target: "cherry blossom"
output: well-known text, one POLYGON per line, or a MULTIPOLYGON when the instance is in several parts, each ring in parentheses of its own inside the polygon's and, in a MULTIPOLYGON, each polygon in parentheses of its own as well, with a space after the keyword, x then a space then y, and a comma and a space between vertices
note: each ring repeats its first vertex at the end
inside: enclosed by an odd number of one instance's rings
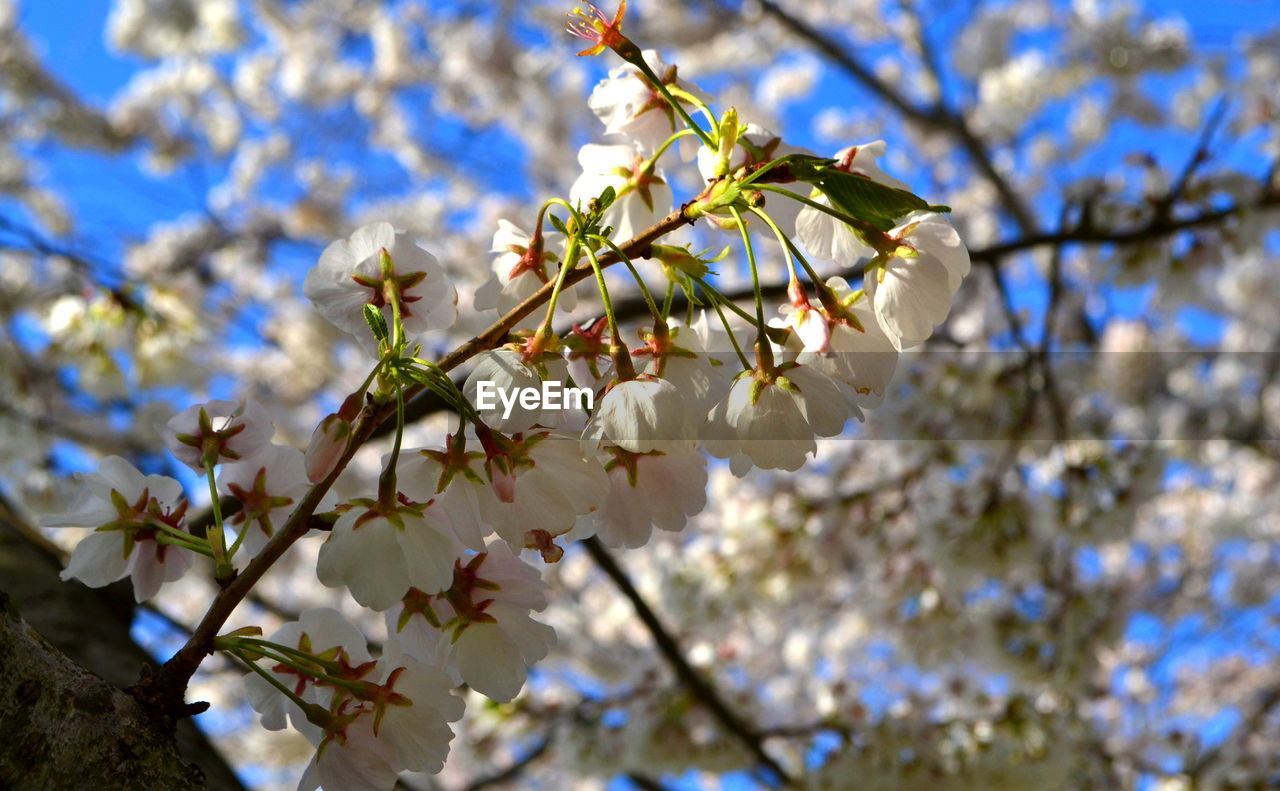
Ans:
POLYGON ((403 495, 393 503, 385 504, 366 498, 355 499, 334 525, 331 534, 320 550, 316 571, 319 580, 328 587, 347 587, 357 602, 376 611, 388 610, 410 586, 438 593, 449 585, 457 545, 451 529, 427 509, 427 504, 414 502, 403 495))
POLYGON ((583 434, 584 441, 593 447, 603 440, 634 453, 642 453, 692 442, 694 426, 691 421, 691 413, 680 391, 669 381, 656 377, 645 377, 619 382, 609 389, 599 401, 583 434))
POLYGON ((273 445, 257 456, 223 466, 218 479, 218 489, 239 501, 240 509, 226 520, 242 536, 242 547, 250 556, 256 555, 281 525, 309 487, 305 467, 303 453, 292 447, 273 445))
POLYGON ((614 228, 613 238, 621 242, 636 236, 670 211, 673 203, 673 195, 661 169, 646 161, 636 149, 629 145, 587 144, 579 150, 578 161, 583 172, 570 188, 570 200, 585 207, 588 201, 597 197, 608 187, 614 188, 616 198, 604 215, 604 224, 614 228))
MULTIPOLYGON (((861 293, 853 293, 844 278, 832 277, 825 283, 833 298, 832 311, 825 306, 809 307, 803 319, 804 327, 796 330, 805 344, 795 361, 820 371, 850 387, 855 393, 858 404, 864 408, 873 408, 883 401, 885 390, 895 371, 899 353, 881 327, 868 302, 861 293), (811 343, 816 337, 821 342, 811 343)), ((794 318, 799 311, 793 311, 789 318, 794 318)))
POLYGON ((457 291, 434 256, 412 242, 408 234, 396 232, 391 223, 379 222, 358 228, 348 239, 334 242, 322 253, 318 265, 308 272, 303 285, 304 293, 327 320, 357 338, 368 349, 373 349, 373 338, 363 312, 363 305, 372 305, 381 311, 390 326, 393 317, 392 300, 398 301, 405 330, 411 337, 430 331, 449 328, 457 317, 457 291))
POLYGON ((880 325, 896 349, 908 348, 926 340, 949 313, 952 299, 970 268, 969 253, 953 228, 941 215, 922 211, 911 214, 888 234, 900 247, 876 268, 868 271, 864 280, 866 290, 880 325))
POLYGON ((185 535, 184 518, 188 504, 182 497, 182 486, 177 480, 161 475, 145 475, 118 455, 103 458, 98 470, 84 477, 82 488, 64 515, 41 518, 41 525, 53 527, 87 527, 95 530, 78 543, 66 568, 61 574, 62 580, 77 579, 91 587, 102 587, 129 575, 132 579, 135 598, 139 603, 153 598, 163 583, 180 579, 192 563, 192 551, 159 540, 166 531, 185 535))
POLYGON ((567 382, 569 378, 567 365, 563 357, 549 353, 529 354, 516 348, 507 347, 479 355, 476 364, 464 383, 463 392, 487 425, 496 430, 511 433, 526 431, 537 425, 556 427, 572 419, 567 411, 556 407, 548 407, 542 401, 532 402, 518 400, 508 403, 502 402, 500 393, 513 397, 520 392, 541 388, 543 381, 567 382), (486 386, 493 395, 488 400, 490 406, 482 406, 479 402, 481 382, 492 383, 486 386))
MULTIPOLYGON (((540 233, 535 237, 506 219, 500 219, 493 237, 491 252, 498 254, 492 262, 493 277, 477 290, 475 304, 476 310, 496 310, 501 314, 507 313, 542 286, 554 278, 558 271, 558 257, 553 251, 546 249, 546 242, 540 233)), ((560 305, 566 310, 573 310, 577 302, 573 290, 566 290, 560 297, 560 305)), ((535 317, 530 315, 521 326, 531 327, 535 317)))
POLYGON ((538 548, 548 560, 558 558, 562 549, 553 543, 554 538, 572 529, 578 516, 592 512, 602 505, 609 489, 608 479, 602 467, 593 460, 584 459, 577 441, 546 430, 504 438, 494 437, 487 442, 485 471, 493 488, 491 496, 480 499, 481 515, 498 535, 516 548, 538 548))
MULTIPOLYGON (((606 134, 623 136, 635 143, 640 153, 651 156, 679 127, 676 113, 657 89, 635 66, 625 64, 610 70, 608 77, 600 81, 592 91, 588 103, 591 110, 604 125, 606 134)), ((655 50, 644 50, 641 56, 666 86, 674 86, 703 99, 700 91, 676 76, 677 68, 666 64, 655 50)))
POLYGON ((516 557, 504 542, 491 542, 484 552, 466 561, 457 560, 453 585, 446 593, 434 596, 413 589, 406 595, 399 609, 387 612, 388 631, 397 637, 409 653, 430 662, 441 662, 454 676, 457 683, 464 683, 495 701, 506 702, 516 697, 525 682, 528 668, 545 657, 555 641, 555 630, 530 618, 529 611, 540 611, 547 606, 546 586, 535 568, 516 557))
MULTIPOLYGON (((731 174, 743 168, 748 169, 791 154, 813 154, 808 150, 788 144, 771 131, 754 123, 748 123, 739 136, 737 143, 725 165, 726 172, 731 174)), ((764 209, 786 236, 795 236, 797 218, 803 206, 797 201, 789 200, 785 195, 769 194, 765 199, 764 209)), ((698 169, 703 178, 708 181, 725 174, 717 173, 717 153, 705 147, 698 150, 696 161, 698 169)), ((777 185, 799 195, 808 196, 808 185, 796 182, 777 185)), ((762 238, 769 239, 774 238, 766 233, 762 238)))
POLYGON ((243 401, 214 400, 187 408, 170 419, 165 427, 164 436, 167 447, 182 462, 197 472, 204 472, 207 466, 238 461, 263 452, 269 447, 274 427, 264 408, 250 397, 243 401))
POLYGON ((466 704, 450 692, 452 684, 444 670, 409 657, 395 641, 389 643, 381 659, 358 670, 356 691, 337 689, 330 707, 334 725, 325 728, 312 763, 304 773, 298 789, 309 791, 321 786, 327 791, 394 787, 397 775, 404 770, 434 773, 441 771, 454 734, 447 724, 461 718, 466 704))
MULTIPOLYGON (((301 613, 296 621, 285 623, 268 638, 269 642, 298 650, 337 664, 349 675, 370 661, 365 639, 360 630, 333 608, 315 608, 301 613)), ((260 675, 251 673, 244 678, 249 703, 260 716, 262 726, 270 730, 280 730, 286 727, 286 721, 315 743, 320 737, 320 728, 309 721, 301 708, 260 675)), ((306 701, 328 707, 334 695, 334 688, 288 665, 266 662, 265 669, 306 701)))
POLYGON ((610 490, 604 504, 593 516, 596 531, 601 541, 610 546, 636 548, 647 543, 654 527, 673 532, 683 529, 688 519, 702 511, 706 505, 707 461, 703 454, 691 448, 672 448, 644 453, 632 453, 617 446, 606 450, 612 457, 604 464, 610 480, 610 490))
POLYGON ((839 434, 850 417, 862 418, 861 412, 854 402, 852 394, 832 379, 812 368, 792 363, 781 366, 775 374, 767 375, 758 371, 748 372, 737 379, 726 397, 714 407, 708 417, 704 446, 712 455, 722 458, 746 457, 755 466, 767 469, 796 470, 804 464, 806 455, 816 449, 814 437, 831 437, 839 434))

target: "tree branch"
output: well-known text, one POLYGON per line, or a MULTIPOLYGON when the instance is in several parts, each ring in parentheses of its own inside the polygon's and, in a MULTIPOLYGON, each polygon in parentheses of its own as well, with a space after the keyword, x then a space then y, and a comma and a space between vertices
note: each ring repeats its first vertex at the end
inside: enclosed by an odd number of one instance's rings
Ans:
POLYGON ((758 0, 764 12, 827 57, 853 79, 892 107, 906 119, 923 127, 934 128, 951 135, 964 150, 973 164, 996 191, 1004 208, 1025 235, 1033 233, 1039 228, 1034 213, 1005 177, 996 167, 982 140, 973 132, 963 114, 946 106, 942 101, 930 109, 916 105, 851 54, 848 48, 784 9, 772 0, 758 0))
POLYGON ((633 606, 637 615, 651 635, 658 650, 683 684, 696 699, 706 707, 719 723, 754 755, 759 765, 767 769, 785 784, 792 784, 791 778, 772 756, 764 749, 762 736, 732 710, 714 687, 689 664, 676 640, 637 590, 626 573, 600 541, 594 536, 581 542, 590 556, 633 606))

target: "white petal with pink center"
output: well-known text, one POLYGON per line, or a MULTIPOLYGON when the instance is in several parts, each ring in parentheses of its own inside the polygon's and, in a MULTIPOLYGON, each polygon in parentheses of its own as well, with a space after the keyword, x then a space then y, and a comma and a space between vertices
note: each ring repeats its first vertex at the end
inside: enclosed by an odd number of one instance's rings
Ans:
POLYGON ((412 337, 429 331, 447 329, 457 317, 457 292, 443 269, 434 257, 388 223, 381 222, 360 227, 346 240, 335 241, 322 253, 319 263, 306 276, 302 290, 322 315, 332 323, 357 338, 366 349, 376 352, 376 343, 364 317, 364 305, 371 304, 380 310, 390 326, 393 312, 386 298, 385 282, 394 278, 400 285, 401 314, 406 333, 412 337), (393 271, 383 272, 382 251, 390 256, 393 271))
POLYGON ((642 455, 613 451, 615 457, 606 464, 610 482, 610 491, 603 507, 593 515, 597 534, 602 542, 613 547, 637 548, 648 542, 654 527, 676 533, 685 527, 688 518, 702 511, 706 504, 707 460, 701 452, 690 448, 642 455))
POLYGON ((173 455, 197 473, 203 474, 205 470, 202 456, 207 442, 216 453, 215 464, 234 462, 260 454, 270 447, 274 426, 266 410, 252 397, 241 401, 215 400, 191 406, 171 418, 162 430, 166 445, 173 455), (207 419, 208 431, 202 429, 202 412, 207 419))
POLYGON ((218 478, 218 487, 220 491, 233 497, 241 504, 240 510, 227 518, 226 523, 239 534, 243 533, 242 550, 250 557, 255 556, 286 520, 296 504, 306 493, 309 488, 303 453, 290 446, 270 445, 266 450, 254 457, 223 466, 218 478))
POLYGON ((59 575, 63 580, 76 579, 91 587, 102 587, 126 576, 132 577, 135 598, 139 603, 152 598, 164 582, 178 580, 191 565, 193 558, 189 550, 159 542, 156 537, 160 532, 152 520, 161 519, 175 529, 185 532, 183 520, 187 504, 182 499, 182 486, 177 480, 161 475, 145 475, 121 457, 110 456, 103 459, 98 470, 84 477, 82 488, 65 514, 45 517, 40 520, 42 526, 99 528, 110 524, 113 528, 91 534, 78 542, 66 569, 59 575))
POLYGON ((643 159, 639 152, 630 145, 611 145, 587 144, 579 151, 578 160, 583 172, 570 188, 570 202, 582 204, 584 211, 589 200, 598 197, 607 186, 615 189, 616 199, 604 215, 604 225, 614 227, 612 238, 619 244, 633 237, 654 224, 672 210, 673 194, 659 167, 645 173, 641 166, 643 159))

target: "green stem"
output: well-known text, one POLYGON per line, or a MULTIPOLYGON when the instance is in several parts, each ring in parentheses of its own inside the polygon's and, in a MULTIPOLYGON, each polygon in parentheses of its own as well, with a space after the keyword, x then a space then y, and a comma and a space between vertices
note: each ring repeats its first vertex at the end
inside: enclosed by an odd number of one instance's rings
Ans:
POLYGON ((304 700, 291 689, 280 681, 274 674, 260 667, 256 662, 241 655, 239 651, 234 648, 223 648, 224 652, 251 671, 258 674, 279 691, 305 711, 308 706, 316 705, 304 700))
POLYGON ((619 379, 626 380, 634 378, 634 370, 631 364, 630 353, 623 342, 613 305, 607 287, 602 269, 594 253, 589 246, 584 246, 584 250, 593 269, 609 326, 611 337, 610 350, 615 366, 615 372, 619 379))
POLYGON ((732 346, 743 366, 744 370, 748 371, 752 370, 752 366, 746 356, 743 352, 729 323, 721 307, 720 301, 716 299, 712 299, 712 306, 719 317, 732 346))
POLYGON ((681 117, 689 128, 693 130, 707 147, 715 149, 715 143, 709 134, 698 125, 679 101, 675 98, 667 87, 644 60, 642 56, 638 55, 631 63, 636 66, 663 96, 669 104, 681 117))
POLYGON ((209 544, 212 558, 215 564, 214 577, 219 582, 230 579, 234 570, 229 557, 225 539, 224 522, 220 502, 220 496, 217 490, 213 464, 211 459, 205 458, 206 478, 211 499, 211 507, 213 520, 205 532, 209 544))
MULTIPOLYGON (((560 293, 569 272, 575 266, 581 240, 576 236, 571 236, 568 241, 564 257, 562 261, 551 293, 547 303, 547 310, 543 324, 537 335, 544 339, 549 339, 553 333, 552 324, 560 293)), ((575 219, 578 213, 574 212, 575 219)))
POLYGON ((691 276, 694 281, 703 289, 724 305, 732 310, 741 318, 750 323, 754 324, 755 318, 749 313, 740 307, 721 292, 703 279, 691 276))
POLYGON ((670 136, 656 149, 655 153, 646 160, 645 167, 640 170, 644 171, 652 171, 660 157, 663 156, 673 143, 682 138, 694 133, 691 129, 682 129, 674 133, 670 136))
POLYGON ((878 234, 883 236, 884 232, 867 222, 850 216, 830 207, 794 192, 771 184, 754 184, 753 188, 780 194, 814 209, 834 217, 852 228, 856 228, 866 233, 878 234))
MULTIPOLYGON (((771 229, 782 247, 790 275, 793 280, 798 279, 794 257, 797 253, 790 244, 790 240, 783 234, 772 218, 759 208, 751 207, 750 211, 764 221, 771 229)), ((816 283, 817 278, 805 261, 805 269, 816 283)))
POLYGON ((710 125, 714 130, 718 125, 718 120, 710 109, 700 98, 676 85, 677 86, 668 86, 669 92, 676 98, 687 102, 694 105, 707 119, 710 125))
POLYGON ((651 313, 656 320, 661 321, 665 318, 664 313, 660 311, 650 290, 631 260, 616 244, 606 237, 592 234, 592 238, 600 240, 616 254, 633 276, 651 313))
POLYGON ((665 320, 670 316, 670 312, 673 305, 674 295, 676 285, 673 280, 668 279, 665 297, 661 312, 662 318, 665 320))
POLYGON ((752 281, 756 312, 755 320, 757 332, 755 347, 758 362, 762 370, 772 370, 772 353, 766 333, 766 325, 764 315, 764 301, 758 266, 754 249, 744 218, 736 206, 730 204, 728 208, 738 225, 749 263, 752 281))
POLYGON ((186 540, 178 538, 167 532, 161 532, 155 536, 155 540, 159 543, 183 548, 201 555, 212 558, 212 551, 207 543, 197 540, 186 540))
POLYGON ((380 476, 379 482, 378 501, 379 505, 385 508, 394 507, 398 493, 398 487, 396 477, 396 468, 401 449, 405 420, 403 387, 398 382, 395 389, 396 403, 396 426, 392 449, 386 467, 380 476))

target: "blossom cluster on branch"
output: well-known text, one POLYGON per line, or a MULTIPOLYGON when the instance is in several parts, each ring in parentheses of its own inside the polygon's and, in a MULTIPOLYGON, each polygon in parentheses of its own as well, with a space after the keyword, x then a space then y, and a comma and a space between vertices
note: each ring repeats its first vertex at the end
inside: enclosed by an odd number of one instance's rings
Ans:
MULTIPOLYGON (((289 545, 311 529, 326 533, 314 572, 324 586, 347 589, 356 603, 386 615, 389 638, 379 658, 372 659, 360 633, 334 609, 310 610, 266 639, 251 625, 218 635, 202 647, 200 629, 159 675, 179 697, 192 671, 185 652, 217 649, 250 671, 249 698, 268 729, 297 728, 318 750, 299 788, 390 788, 401 771, 439 772, 464 703, 449 690, 462 683, 497 702, 511 701, 556 640, 554 630, 530 616, 549 603, 539 569, 515 554, 532 549, 547 564, 560 560, 567 541, 597 535, 610 546, 640 547, 659 529, 677 532, 706 505, 708 452, 743 476, 753 468, 797 470, 816 445, 883 400, 899 351, 923 342, 944 319, 969 265, 968 253, 939 206, 930 206, 878 167, 883 141, 848 148, 829 159, 793 147, 729 109, 717 114, 703 93, 621 34, 625 2, 614 18, 580 10, 569 29, 627 61, 594 90, 589 106, 623 143, 585 146, 578 157, 583 171, 567 197, 544 202, 529 233, 504 220, 494 236, 494 284, 476 302, 509 310, 488 348, 478 339, 438 363, 420 356, 423 341, 457 320, 457 292, 434 256, 387 222, 369 224, 328 247, 302 286, 317 311, 377 359, 362 387, 317 426, 307 453, 274 443, 272 421, 254 400, 213 401, 191 407, 171 419, 163 431, 172 454, 207 480, 214 517, 201 536, 191 530, 177 480, 142 474, 117 456, 88 478, 81 503, 45 524, 95 529, 76 549, 65 575, 98 586, 131 575, 139 602, 189 569, 196 554, 209 557, 224 600, 242 594, 289 545), (739 307, 708 282, 716 260, 658 240, 678 227, 704 219, 737 238, 754 280, 754 314, 739 307), (327 490, 374 424, 395 420, 395 439, 374 491, 337 501, 327 490), (403 448, 405 401, 425 390, 456 412, 457 424, 435 447, 403 448), (621 331, 603 269, 619 263, 643 294, 652 320, 633 340, 621 331), (506 394, 549 382, 587 391, 587 402, 564 410, 525 402, 483 409, 482 384, 506 394), (560 338, 553 328, 578 282, 591 275, 605 314, 560 338), (774 316, 761 289, 756 251, 774 244, 788 263, 787 303, 774 316), (705 188, 677 208, 663 164, 693 149, 705 188), (850 270, 863 261, 861 287, 819 276, 803 250, 850 270), (474 356, 472 372, 460 389, 447 369, 474 356), (520 320, 545 303, 543 319, 522 329, 520 320), (683 319, 671 311, 677 292, 688 307, 683 319), (654 271, 666 287, 651 291, 654 271)), ((219 631, 223 618, 214 606, 202 625, 219 631)))

